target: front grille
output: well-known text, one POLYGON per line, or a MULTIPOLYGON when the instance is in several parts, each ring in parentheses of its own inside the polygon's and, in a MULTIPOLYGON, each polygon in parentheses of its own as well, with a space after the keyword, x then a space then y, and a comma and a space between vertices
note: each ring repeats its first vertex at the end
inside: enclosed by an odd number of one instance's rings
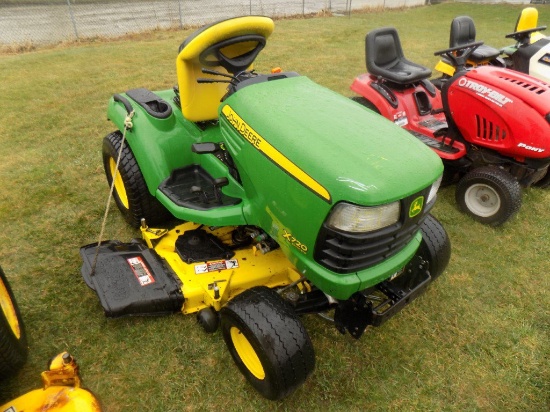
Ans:
POLYGON ((409 197, 401 202, 401 217, 399 222, 391 226, 370 233, 353 233, 336 230, 323 224, 316 242, 314 258, 319 264, 334 272, 343 274, 363 270, 382 262, 401 251, 415 236, 435 201, 425 206, 421 214, 411 218, 407 217, 411 202, 419 196, 427 196, 429 189, 409 197))

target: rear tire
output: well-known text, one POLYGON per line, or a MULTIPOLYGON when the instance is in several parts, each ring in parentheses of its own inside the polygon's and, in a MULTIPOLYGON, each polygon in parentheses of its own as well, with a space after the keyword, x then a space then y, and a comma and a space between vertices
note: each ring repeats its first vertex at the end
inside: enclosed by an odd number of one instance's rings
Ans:
POLYGON ((422 237, 422 241, 420 246, 418 252, 429 264, 429 270, 433 281, 442 274, 449 262, 451 254, 451 242, 444 228, 438 220, 431 215, 428 215, 423 223, 421 227, 422 237))
POLYGON ((549 167, 546 173, 541 179, 536 182, 535 182, 533 186, 538 187, 536 188, 546 189, 550 187, 550 167, 549 167))
POLYGON ((458 183, 455 194, 456 200, 461 210, 469 215, 476 220, 484 224, 495 226, 501 225, 518 212, 521 206, 521 187, 517 180, 507 172, 496 167, 487 166, 475 169, 464 176, 458 183))
POLYGON ((27 337, 21 315, 10 286, 1 267, 0 268, 0 365, 0 380, 13 375, 23 366, 27 358, 28 352, 27 337))
POLYGON ((254 287, 243 292, 221 309, 221 329, 226 344, 237 366, 252 386, 263 396, 271 400, 277 400, 289 395, 302 385, 314 369, 315 361, 314 349, 306 330, 292 308, 273 290, 266 287, 254 287))
MULTIPOLYGON (((136 228, 140 226, 141 220, 144 217, 149 225, 159 225, 168 222, 172 217, 165 207, 154 197, 149 192, 146 183, 135 158, 131 150, 127 144, 124 144, 115 181, 115 185, 113 195, 116 204, 126 221, 132 226, 136 228)), ((122 139, 122 132, 116 131, 104 137, 103 144, 103 164, 109 187, 111 186, 115 172, 116 165, 122 139)))
POLYGON ((380 114, 380 112, 378 109, 372 102, 361 96, 354 96, 350 98, 352 100, 375 112, 375 113, 380 114))

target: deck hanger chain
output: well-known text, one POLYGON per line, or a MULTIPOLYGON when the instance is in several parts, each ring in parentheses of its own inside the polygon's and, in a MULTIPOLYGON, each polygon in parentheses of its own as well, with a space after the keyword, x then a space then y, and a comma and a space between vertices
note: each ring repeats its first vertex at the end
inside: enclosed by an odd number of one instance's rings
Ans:
POLYGON ((122 154, 123 147, 125 142, 127 129, 128 130, 132 129, 133 126, 132 119, 135 113, 133 110, 129 112, 124 121, 124 128, 121 142, 117 157, 115 169, 113 175, 104 215, 102 222, 98 241, 96 251, 92 265, 91 271, 91 275, 94 276, 98 256, 106 224, 107 217, 109 212, 111 202, 114 190, 115 183, 118 172, 119 165, 122 154))

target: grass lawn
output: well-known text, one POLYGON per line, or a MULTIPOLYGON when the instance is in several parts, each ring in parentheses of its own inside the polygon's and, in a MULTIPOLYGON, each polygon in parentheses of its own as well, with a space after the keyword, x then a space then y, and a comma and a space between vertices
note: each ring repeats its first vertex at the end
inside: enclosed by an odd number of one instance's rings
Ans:
MULTIPOLYGON (((358 341, 340 333, 318 316, 303 317, 317 354, 317 369, 304 386, 282 402, 270 402, 260 397, 246 382, 233 363, 219 333, 206 335, 191 316, 176 315, 157 318, 106 319, 94 293, 86 287, 80 275, 79 246, 97 241, 108 191, 101 163, 101 139, 114 128, 106 119, 106 102, 111 95, 137 86, 157 90, 170 88, 176 83, 175 62, 178 46, 190 31, 160 31, 112 41, 83 42, 18 54, 0 54, 0 114, 0 143, 2 158, 0 165, 0 262, 13 287, 29 334, 30 358, 18 377, 0 383, 0 404, 41 384, 39 376, 49 357, 68 349, 79 361, 85 385, 98 395, 106 411, 201 411, 218 410, 299 411, 540 411, 549 409, 550 316, 549 312, 550 190, 525 189, 520 213, 502 227, 492 228, 478 224, 456 210, 453 187, 442 188, 434 213, 449 233, 453 246, 452 259, 445 273, 421 297, 382 327, 370 330, 358 341)), ((301 73, 338 92, 350 96, 349 86, 355 75, 364 72, 364 37, 367 31, 382 26, 397 26, 407 58, 433 68, 437 60, 433 52, 447 47, 451 18, 466 14, 476 21, 478 39, 498 48, 511 43, 504 36, 512 31, 522 6, 447 3, 410 9, 356 13, 348 17, 323 17, 277 21, 275 31, 255 66, 260 73, 276 66, 301 73)), ((127 226, 114 206, 109 213, 105 238, 128 240, 140 234, 127 226)), ((550 6, 538 4, 540 24, 550 24, 550 6)))

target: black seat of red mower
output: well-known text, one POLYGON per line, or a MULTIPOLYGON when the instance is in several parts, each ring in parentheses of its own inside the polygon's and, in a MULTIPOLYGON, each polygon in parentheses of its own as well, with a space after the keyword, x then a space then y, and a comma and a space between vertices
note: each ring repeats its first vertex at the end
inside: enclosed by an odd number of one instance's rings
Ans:
POLYGON ((428 68, 410 61, 405 58, 396 28, 390 27, 375 29, 367 34, 365 44, 366 50, 366 63, 368 72, 372 75, 381 77, 395 83, 403 85, 417 82, 429 78, 432 73, 428 68))
MULTIPOLYGON (((476 35, 476 31, 473 19, 468 16, 459 16, 454 18, 451 24, 449 47, 451 48, 468 44, 475 42, 476 35)), ((476 64, 489 61, 498 57, 501 54, 499 50, 487 45, 481 45, 473 51, 467 59, 476 64)))

